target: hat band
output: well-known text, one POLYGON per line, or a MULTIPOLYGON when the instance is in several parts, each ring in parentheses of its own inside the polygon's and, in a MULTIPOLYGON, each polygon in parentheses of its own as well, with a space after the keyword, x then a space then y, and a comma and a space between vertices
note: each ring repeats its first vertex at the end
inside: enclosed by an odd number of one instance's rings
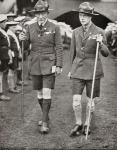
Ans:
POLYGON ((93 10, 84 9, 80 8, 79 11, 79 13, 83 13, 90 14, 94 14, 94 10, 92 9, 93 10))

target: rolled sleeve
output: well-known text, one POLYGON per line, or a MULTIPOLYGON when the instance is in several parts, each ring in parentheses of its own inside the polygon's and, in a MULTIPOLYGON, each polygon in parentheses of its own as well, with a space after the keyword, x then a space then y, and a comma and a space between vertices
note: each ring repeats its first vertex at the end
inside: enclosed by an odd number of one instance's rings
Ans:
POLYGON ((74 59, 76 54, 76 47, 75 36, 75 32, 73 30, 72 36, 70 48, 70 65, 72 65, 74 59))

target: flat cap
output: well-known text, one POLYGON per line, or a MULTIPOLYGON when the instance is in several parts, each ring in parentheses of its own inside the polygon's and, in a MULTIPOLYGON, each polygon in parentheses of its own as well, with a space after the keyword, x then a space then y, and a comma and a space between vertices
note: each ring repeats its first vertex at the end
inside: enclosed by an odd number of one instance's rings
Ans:
POLYGON ((13 21, 9 21, 5 23, 7 24, 5 25, 10 26, 14 26, 18 24, 19 24, 19 22, 13 21))

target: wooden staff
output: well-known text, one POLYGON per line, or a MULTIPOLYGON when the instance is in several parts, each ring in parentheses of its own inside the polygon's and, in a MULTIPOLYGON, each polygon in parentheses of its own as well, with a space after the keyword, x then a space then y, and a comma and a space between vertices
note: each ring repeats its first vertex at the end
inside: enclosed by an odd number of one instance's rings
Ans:
MULTIPOLYGON (((21 97, 21 116, 23 123, 24 121, 24 41, 21 41, 21 45, 22 59, 22 63, 21 67, 22 71, 22 76, 21 74, 22 78, 22 86, 21 90, 22 88, 21 97)), ((24 24, 24 21, 25 17, 22 21, 22 33, 24 28, 24 26, 23 28, 24 24)))
POLYGON ((92 84, 91 95, 90 103, 88 115, 88 123, 86 135, 86 139, 87 141, 89 129, 91 117, 91 109, 93 97, 94 87, 95 81, 96 71, 97 63, 99 48, 99 42, 97 42, 96 50, 96 54, 94 67, 93 78, 92 84))

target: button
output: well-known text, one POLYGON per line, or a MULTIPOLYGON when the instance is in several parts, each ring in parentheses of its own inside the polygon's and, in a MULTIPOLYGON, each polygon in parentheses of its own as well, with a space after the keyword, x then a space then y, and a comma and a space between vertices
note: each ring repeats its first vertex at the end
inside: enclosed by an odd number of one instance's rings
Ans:
POLYGON ((84 50, 84 47, 81 47, 81 50, 84 50))

